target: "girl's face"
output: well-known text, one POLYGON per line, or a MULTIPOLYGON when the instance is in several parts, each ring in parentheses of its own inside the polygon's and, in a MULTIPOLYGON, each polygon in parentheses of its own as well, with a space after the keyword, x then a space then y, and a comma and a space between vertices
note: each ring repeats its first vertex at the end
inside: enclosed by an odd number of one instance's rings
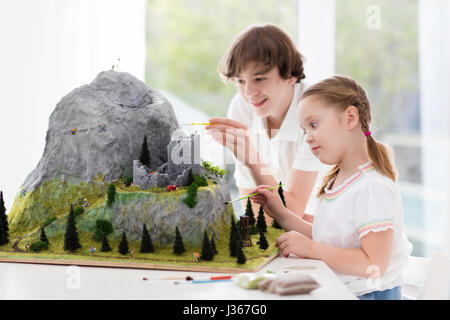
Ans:
POLYGON ((298 78, 292 77, 289 79, 284 79, 280 77, 278 68, 276 66, 267 72, 263 73, 264 67, 257 63, 249 63, 245 69, 239 75, 234 78, 239 92, 246 102, 253 106, 258 116, 263 118, 270 117, 279 118, 284 115, 292 100, 293 92, 293 85, 298 78))
POLYGON ((305 132, 306 141, 310 146, 312 152, 321 162, 330 165, 338 164, 343 157, 345 148, 345 141, 349 141, 346 136, 347 132, 342 124, 345 121, 343 117, 344 112, 340 112, 338 108, 332 107, 318 98, 313 96, 310 96, 300 100, 299 106, 299 120, 301 129, 305 132))

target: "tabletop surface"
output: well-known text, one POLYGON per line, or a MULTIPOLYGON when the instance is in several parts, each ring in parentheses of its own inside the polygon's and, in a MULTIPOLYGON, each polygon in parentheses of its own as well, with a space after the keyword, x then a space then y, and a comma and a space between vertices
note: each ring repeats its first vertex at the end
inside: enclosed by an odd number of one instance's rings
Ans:
POLYGON ((121 299, 192 300, 240 300, 313 299, 317 300, 328 299, 358 299, 328 266, 322 260, 302 259, 290 255, 290 258, 277 257, 257 273, 263 273, 268 270, 276 272, 302 272, 310 275, 320 284, 319 288, 308 294, 301 294, 282 296, 257 290, 244 289, 231 282, 200 283, 196 285, 190 281, 180 280, 162 280, 162 278, 171 278, 191 276, 195 279, 203 279, 223 274, 213 273, 134 269, 48 265, 17 263, 0 263, 0 299, 90 299, 121 299))

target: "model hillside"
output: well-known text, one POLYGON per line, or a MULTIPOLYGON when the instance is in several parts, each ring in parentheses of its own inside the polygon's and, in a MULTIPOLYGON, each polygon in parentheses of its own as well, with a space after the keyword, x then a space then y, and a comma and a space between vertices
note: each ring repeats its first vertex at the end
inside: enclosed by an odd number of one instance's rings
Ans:
POLYGON ((26 178, 7 216, 2 193, 0 211, 0 251, 9 255, 41 252, 59 259, 94 257, 117 260, 125 257, 154 262, 186 263, 186 259, 195 262, 210 262, 221 266, 247 263, 247 254, 255 266, 276 250, 273 243, 278 231, 266 230, 264 221, 258 221, 258 228, 253 214, 247 213, 250 219, 235 224, 233 206, 225 204, 232 199, 224 177, 225 171, 200 158, 200 137, 196 134, 189 135, 183 134, 170 104, 163 96, 128 73, 110 70, 99 74, 92 83, 79 87, 62 98, 50 116, 43 155, 36 167, 26 178))
POLYGON ((8 216, 10 237, 25 236, 45 226, 47 236, 51 237, 63 232, 71 204, 77 211, 84 210, 77 218, 77 225, 80 232, 94 233, 97 220, 107 220, 113 225, 114 236, 119 237, 124 231, 129 239, 140 239, 144 223, 153 241, 160 244, 171 244, 175 238, 174 227, 178 226, 185 242, 195 245, 202 245, 205 229, 217 239, 229 223, 232 207, 224 205, 231 197, 222 172, 208 163, 202 163, 200 156, 200 140, 198 135, 184 136, 180 134, 179 125, 171 106, 163 96, 128 73, 112 71, 100 72, 92 83, 78 88, 63 97, 50 116, 44 153, 36 168, 28 175, 19 192, 8 216), (115 198, 111 201, 111 185, 115 187, 115 198), (187 192, 194 181, 197 187, 191 192, 187 192))

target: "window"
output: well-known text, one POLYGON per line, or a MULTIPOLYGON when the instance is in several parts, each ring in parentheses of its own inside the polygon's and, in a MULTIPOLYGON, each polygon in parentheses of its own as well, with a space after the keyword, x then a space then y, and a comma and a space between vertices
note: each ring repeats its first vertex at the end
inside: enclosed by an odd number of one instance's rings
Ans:
POLYGON ((187 0, 148 0, 147 13, 147 60, 146 83, 154 88, 167 90, 174 94, 190 105, 203 111, 211 116, 225 116, 230 102, 236 91, 234 85, 223 83, 218 74, 217 67, 221 58, 236 35, 251 24, 272 22, 276 24, 289 33, 292 38, 296 39, 296 0, 283 1, 271 0, 263 0, 256 2, 248 0, 240 1, 231 0, 217 1, 187 0))
POLYGON ((412 256, 429 256, 433 250, 443 251, 443 237, 445 229, 438 225, 446 226, 443 211, 439 206, 439 199, 425 199, 423 163, 420 96, 419 51, 419 4, 417 0, 404 0, 398 1, 380 0, 374 1, 362 0, 336 0, 336 54, 335 63, 336 73, 348 75, 357 80, 367 91, 371 102, 375 137, 389 144, 394 149, 396 166, 399 174, 398 182, 402 197, 404 209, 404 220, 405 232, 414 247, 412 256), (427 224, 428 219, 425 208, 426 202, 433 201, 436 208, 433 219, 434 225, 427 224))

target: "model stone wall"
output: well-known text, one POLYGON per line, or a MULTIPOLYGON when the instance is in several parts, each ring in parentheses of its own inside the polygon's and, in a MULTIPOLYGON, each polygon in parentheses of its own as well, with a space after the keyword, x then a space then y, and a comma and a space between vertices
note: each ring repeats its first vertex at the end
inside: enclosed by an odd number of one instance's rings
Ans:
POLYGON ((154 187, 163 188, 169 185, 184 186, 188 185, 189 170, 192 172, 192 176, 204 174, 206 170, 201 166, 200 149, 200 135, 193 134, 188 137, 178 137, 170 141, 167 147, 168 162, 159 167, 153 172, 138 160, 134 160, 133 165, 133 184, 138 186, 143 190, 154 187))

